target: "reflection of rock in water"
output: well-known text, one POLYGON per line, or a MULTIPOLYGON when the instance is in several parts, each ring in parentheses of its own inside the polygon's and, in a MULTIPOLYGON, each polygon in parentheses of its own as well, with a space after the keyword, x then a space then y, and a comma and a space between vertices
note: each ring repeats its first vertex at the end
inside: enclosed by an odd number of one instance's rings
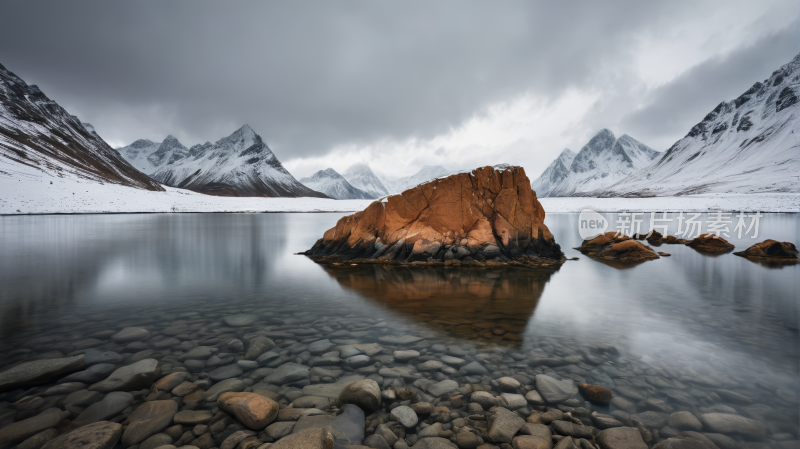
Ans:
POLYGON ((507 269, 494 271, 473 269, 416 268, 377 265, 341 266, 325 265, 326 271, 344 287, 387 306, 391 309, 428 325, 436 330, 464 339, 488 341, 517 347, 522 340, 522 334, 550 277, 556 270, 507 269))

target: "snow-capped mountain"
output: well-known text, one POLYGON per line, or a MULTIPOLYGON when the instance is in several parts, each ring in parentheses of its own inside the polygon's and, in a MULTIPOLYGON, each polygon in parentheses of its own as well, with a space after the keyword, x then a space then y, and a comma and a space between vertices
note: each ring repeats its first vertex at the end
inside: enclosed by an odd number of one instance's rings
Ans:
MULTIPOLYGON (((143 157, 154 167, 150 175, 155 180, 169 186, 183 188, 207 194, 223 196, 302 197, 326 197, 326 195, 308 188, 296 180, 283 166, 261 137, 254 132, 250 126, 244 125, 233 133, 213 144, 209 143, 195 145, 188 149, 171 136, 164 140, 155 151, 143 157)), ((135 154, 136 161, 143 161, 141 151, 135 154)), ((133 145, 121 149, 124 154, 128 154, 127 149, 133 145)), ((149 148, 145 142, 138 145, 143 148, 149 148)))
POLYGON ((720 193, 800 192, 800 105, 797 100, 800 95, 800 53, 790 62, 774 72, 768 79, 756 83, 736 99, 721 103, 677 142, 654 164, 594 193, 598 196, 652 196, 720 193))
POLYGON ((189 150, 184 146, 174 137, 170 135, 161 143, 153 142, 147 139, 140 139, 125 147, 117 148, 117 151, 136 168, 149 175, 153 174, 163 165, 172 160, 173 162, 186 156, 189 150))
POLYGON ((554 196, 582 196, 589 192, 609 186, 622 179, 634 171, 639 170, 651 164, 660 153, 634 139, 626 134, 617 139, 609 129, 603 129, 594 136, 575 156, 570 164, 566 175, 557 180, 555 184, 549 183, 545 172, 531 184, 538 186, 537 195, 541 197, 554 196))
POLYGON ((156 191, 163 191, 162 187, 132 166, 104 141, 89 123, 83 123, 45 95, 36 85, 29 85, 0 64, 0 176, 33 179, 54 177, 87 180, 102 183, 111 183, 156 191))
POLYGON ((342 175, 352 186, 367 193, 374 198, 378 198, 393 193, 375 174, 367 164, 361 163, 356 163, 347 168, 342 175))
POLYGON ((432 166, 425 165, 418 172, 413 175, 399 179, 393 183, 393 188, 394 192, 400 192, 414 187, 429 180, 437 178, 453 173, 440 165, 432 166))
POLYGON ((304 185, 316 191, 323 193, 332 198, 337 199, 375 199, 376 197, 351 185, 346 179, 332 168, 328 168, 317 172, 311 176, 298 180, 304 185))
POLYGON ((569 170, 576 154, 569 149, 564 149, 562 152, 532 184, 532 189, 536 192, 538 197, 545 197, 550 196, 552 188, 560 184, 569 174, 569 170))

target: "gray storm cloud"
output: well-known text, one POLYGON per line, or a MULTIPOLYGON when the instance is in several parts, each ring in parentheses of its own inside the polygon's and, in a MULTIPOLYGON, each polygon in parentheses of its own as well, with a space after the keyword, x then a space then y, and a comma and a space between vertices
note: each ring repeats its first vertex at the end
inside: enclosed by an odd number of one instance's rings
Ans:
MULTIPOLYGON (((412 2, 209 2, 187 1, 153 2, 36 2, 3 2, 0 18, 0 62, 94 126, 111 143, 126 144, 138 138, 159 139, 171 133, 188 145, 220 138, 246 122, 262 135, 282 160, 324 155, 337 145, 368 143, 383 139, 431 138, 483 113, 487 106, 529 94, 543 102, 553 102, 572 89, 602 93, 593 113, 576 127, 581 138, 599 128, 619 126, 644 142, 671 143, 718 101, 729 99, 797 54, 797 25, 775 29, 755 41, 744 36, 727 58, 707 60, 665 85, 646 90, 636 78, 633 56, 638 43, 717 7, 712 2, 699 7, 697 2, 466 2, 462 1, 412 2), (700 89, 725 73, 731 76, 723 83, 700 89)), ((781 2, 764 5, 764 15, 779 7, 781 2)))

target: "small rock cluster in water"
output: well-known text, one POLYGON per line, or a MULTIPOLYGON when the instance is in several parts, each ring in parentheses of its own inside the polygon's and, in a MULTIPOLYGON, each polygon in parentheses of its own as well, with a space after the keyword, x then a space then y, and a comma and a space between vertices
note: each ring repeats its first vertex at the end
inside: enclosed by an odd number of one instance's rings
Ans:
POLYGON ((791 449, 799 447, 796 386, 763 381, 749 382, 711 369, 647 362, 608 343, 567 341, 559 338, 539 338, 529 349, 506 348, 454 339, 444 340, 433 331, 398 332, 399 327, 380 319, 361 317, 324 317, 306 312, 249 309, 235 309, 219 320, 216 313, 185 312, 172 322, 131 325, 132 316, 121 326, 114 321, 88 322, 86 333, 39 337, 1 355, 5 366, 0 375, 0 447, 37 448, 218 448, 222 449, 367 447, 376 448, 489 448, 624 449, 647 448, 791 449))

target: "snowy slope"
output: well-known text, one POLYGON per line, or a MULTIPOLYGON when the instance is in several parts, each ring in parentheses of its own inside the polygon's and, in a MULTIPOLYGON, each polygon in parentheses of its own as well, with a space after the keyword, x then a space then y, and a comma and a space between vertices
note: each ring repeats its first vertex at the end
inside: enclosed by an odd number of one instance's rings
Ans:
POLYGON ((299 180, 304 185, 314 190, 325 194, 331 198, 336 199, 375 199, 376 197, 372 196, 366 192, 356 188, 350 184, 347 180, 332 168, 319 171, 309 177, 303 178, 299 180))
POLYGON ((147 161, 157 168, 151 174, 152 178, 168 186, 183 188, 207 194, 223 196, 308 197, 326 197, 321 193, 310 189, 297 181, 283 166, 263 140, 247 124, 214 144, 193 145, 189 150, 171 136, 159 145, 158 149, 146 157, 147 161))
POLYGON ((29 85, 0 64, 0 178, 19 179, 23 174, 28 177, 93 180, 97 182, 118 184, 162 192, 162 187, 132 166, 104 141, 99 137, 90 124, 83 123, 49 98, 35 85, 29 85))
POLYGON ((576 155, 571 149, 564 149, 562 152, 532 184, 532 189, 536 192, 538 197, 544 197, 551 196, 551 189, 562 182, 569 174, 569 168, 576 155))
POLYGON ((549 183, 541 177, 533 182, 539 187, 536 195, 541 197, 554 196, 581 196, 589 192, 612 185, 630 174, 651 164, 660 153, 627 135, 623 135, 618 140, 609 129, 603 129, 594 136, 575 156, 569 167, 568 173, 554 184, 549 183))
POLYGON ((668 150, 656 163, 606 188, 593 192, 593 196, 656 196, 719 193, 800 192, 800 105, 797 100, 800 95, 800 54, 774 73, 767 79, 756 83, 735 100, 721 103, 668 150))
POLYGON ((342 175, 352 186, 365 192, 372 197, 377 198, 384 196, 392 192, 384 185, 367 164, 361 163, 357 163, 350 166, 342 175))
POLYGON ((451 174, 453 172, 439 165, 433 166, 428 166, 426 165, 416 173, 414 175, 399 179, 393 183, 393 188, 394 192, 401 192, 414 187, 429 180, 437 178, 451 174))

